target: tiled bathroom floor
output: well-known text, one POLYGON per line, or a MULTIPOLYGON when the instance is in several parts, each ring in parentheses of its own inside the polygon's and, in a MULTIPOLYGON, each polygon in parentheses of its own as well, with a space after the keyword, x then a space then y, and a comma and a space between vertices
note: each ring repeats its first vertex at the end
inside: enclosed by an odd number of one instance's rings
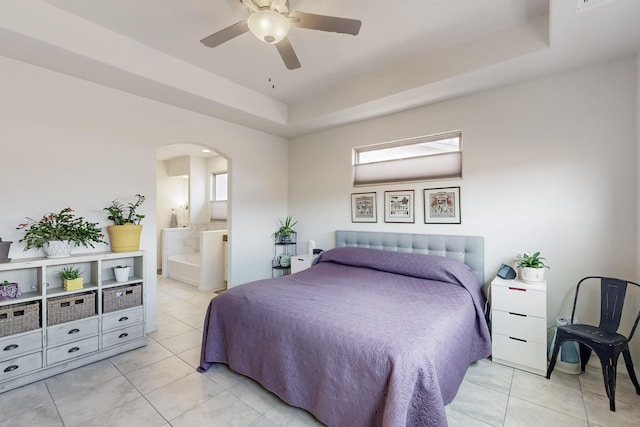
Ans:
MULTIPOLYGON (((254 381, 234 373, 223 365, 214 365, 205 375, 195 372, 199 359, 202 324, 208 301, 213 294, 202 295, 194 287, 158 277, 158 330, 149 335, 149 344, 145 347, 4 393, 0 395, 0 426, 178 426, 249 426, 253 427, 282 426, 322 426, 308 412, 285 404, 254 381)), ((453 427, 496 426, 591 426, 640 426, 640 396, 636 395, 630 380, 619 371, 615 413, 609 411, 599 369, 590 369, 578 376, 554 372, 551 380, 495 364, 488 360, 481 360, 470 367, 455 399, 447 408, 449 425, 453 427)))

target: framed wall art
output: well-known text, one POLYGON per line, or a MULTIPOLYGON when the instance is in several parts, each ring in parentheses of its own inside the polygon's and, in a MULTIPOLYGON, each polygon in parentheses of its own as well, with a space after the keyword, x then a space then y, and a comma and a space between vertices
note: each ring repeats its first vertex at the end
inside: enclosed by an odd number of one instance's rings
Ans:
POLYGON ((351 204, 352 222, 362 222, 373 223, 377 222, 377 207, 376 192, 369 192, 367 193, 351 193, 351 204))
POLYGON ((424 222, 432 224, 461 224, 460 187, 447 187, 445 188, 438 188, 424 189, 424 211, 425 215, 424 222))
POLYGON ((385 222, 408 223, 414 223, 414 190, 406 190, 402 191, 385 191, 385 222))

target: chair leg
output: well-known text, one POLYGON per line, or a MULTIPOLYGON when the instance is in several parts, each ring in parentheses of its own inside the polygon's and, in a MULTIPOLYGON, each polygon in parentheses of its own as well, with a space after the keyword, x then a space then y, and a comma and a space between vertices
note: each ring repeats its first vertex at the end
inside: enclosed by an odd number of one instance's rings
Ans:
POLYGON ((549 379, 552 372, 555 366, 561 343, 559 341, 556 336, 556 338, 552 354, 551 356, 549 365, 547 371, 546 378, 549 379))
POLYGON ((627 349, 622 352, 625 362, 627 370, 634 386, 637 394, 640 395, 640 386, 634 370, 633 363, 631 357, 630 351, 627 349))
POLYGON ((605 389, 610 403, 610 410, 615 412, 615 401, 616 379, 617 372, 616 367, 618 357, 606 357, 609 355, 599 355, 601 360, 603 377, 605 389))
POLYGON ((590 358, 592 352, 591 348, 581 343, 579 343, 579 349, 581 365, 581 371, 584 372, 587 364, 590 358))

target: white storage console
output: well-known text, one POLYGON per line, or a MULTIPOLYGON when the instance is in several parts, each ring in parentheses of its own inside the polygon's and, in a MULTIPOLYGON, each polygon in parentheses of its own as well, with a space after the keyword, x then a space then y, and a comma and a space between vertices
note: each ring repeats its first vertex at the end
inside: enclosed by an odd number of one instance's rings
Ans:
POLYGON ((146 345, 144 304, 145 298, 144 251, 122 253, 106 252, 79 255, 63 258, 32 258, 0 263, 0 286, 5 282, 18 284, 21 293, 18 297, 0 300, 0 393, 139 347, 146 345), (64 268, 71 266, 79 268, 84 282, 82 290, 65 291, 58 273, 64 268), (113 266, 130 265, 130 275, 125 282, 115 282, 113 266))
POLYGON ((491 283, 492 345, 492 361, 541 375, 546 375, 547 359, 546 281, 537 283, 529 283, 516 280, 507 280, 496 277, 491 283))

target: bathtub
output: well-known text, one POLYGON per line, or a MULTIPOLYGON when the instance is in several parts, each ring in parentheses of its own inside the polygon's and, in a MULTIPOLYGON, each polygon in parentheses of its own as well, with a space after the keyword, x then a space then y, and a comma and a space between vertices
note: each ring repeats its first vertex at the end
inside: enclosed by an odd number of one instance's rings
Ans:
MULTIPOLYGON (((174 239, 166 238, 163 229, 163 251, 167 251, 167 256, 163 256, 162 273, 164 277, 192 285, 203 291, 216 291, 226 289, 226 281, 227 275, 225 259, 227 259, 226 252, 226 242, 227 230, 213 230, 197 232, 199 251, 185 250, 170 255, 169 247, 164 245, 170 242, 179 243, 178 248, 172 248, 173 250, 186 249, 188 245, 184 245, 181 239, 174 239)), ((184 230, 188 233, 194 234, 188 230, 184 230)), ((168 234, 177 234, 173 232, 168 234)))
POLYGON ((191 253, 189 254, 172 255, 168 257, 168 274, 169 278, 195 286, 199 286, 200 278, 200 253, 191 253))

